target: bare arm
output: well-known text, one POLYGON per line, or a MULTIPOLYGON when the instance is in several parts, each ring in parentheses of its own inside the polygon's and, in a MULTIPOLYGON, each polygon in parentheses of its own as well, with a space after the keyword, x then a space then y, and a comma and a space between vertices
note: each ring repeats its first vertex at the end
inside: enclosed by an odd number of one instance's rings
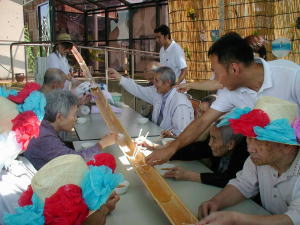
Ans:
POLYGON ((186 75, 187 68, 183 68, 182 70, 181 68, 181 72, 178 78, 178 82, 177 80, 176 84, 180 84, 185 78, 185 73, 186 75))
POLYGON ((217 212, 213 213, 196 224, 199 225, 203 225, 207 224, 214 225, 283 225, 281 224, 288 225, 294 225, 292 221, 289 216, 285 215, 252 215, 244 214, 236 212, 227 211, 225 212, 217 212))
POLYGON ((207 216, 212 213, 212 212, 217 211, 222 209, 236 204, 246 199, 243 195, 237 188, 232 185, 227 185, 226 187, 211 199, 210 200, 203 203, 199 206, 198 215, 199 219, 207 216))
POLYGON ((162 164, 163 163, 169 160, 174 153, 179 149, 188 145, 189 144, 194 142, 208 127, 222 115, 225 113, 221 112, 220 112, 213 109, 209 109, 202 117, 196 119, 188 125, 185 129, 178 137, 175 141, 171 142, 171 143, 160 150, 154 152, 148 156, 146 158, 146 163, 150 165, 162 164))
POLYGON ((177 90, 180 92, 185 92, 191 89, 201 90, 212 91, 214 91, 223 88, 223 85, 221 84, 216 80, 202 80, 198 82, 184 83, 186 84, 180 84, 177 86, 177 90))

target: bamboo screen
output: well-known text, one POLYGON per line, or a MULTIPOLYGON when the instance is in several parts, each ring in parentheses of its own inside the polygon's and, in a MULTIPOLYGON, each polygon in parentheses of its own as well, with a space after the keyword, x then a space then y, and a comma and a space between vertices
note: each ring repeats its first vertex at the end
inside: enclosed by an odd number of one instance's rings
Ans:
POLYGON ((284 58, 300 64, 300 29, 296 29, 296 21, 300 14, 300 0, 289 1, 285 0, 214 0, 207 1, 200 0, 169 0, 169 12, 170 26, 172 33, 172 38, 180 44, 186 51, 186 55, 191 55, 189 60, 187 56, 188 68, 187 80, 209 79, 211 75, 210 68, 210 64, 207 56, 207 52, 212 43, 211 30, 220 30, 221 34, 231 31, 239 32, 243 38, 252 34, 257 34, 261 35, 266 39, 267 55, 267 60, 272 60, 277 58, 271 53, 271 45, 272 41, 278 38, 287 38, 291 40, 292 44, 292 50, 290 54, 284 58), (187 16, 190 9, 195 9, 195 20, 187 16))
POLYGON ((211 68, 207 54, 209 48, 213 42, 211 41, 210 31, 219 29, 219 0, 208 0, 210 1, 195 0, 191 1, 187 0, 169 0, 169 23, 172 34, 172 38, 185 50, 188 67, 187 80, 209 79, 211 76, 211 68), (195 10, 195 20, 188 16, 188 12, 191 8, 195 10))
POLYGON ((296 29, 296 21, 300 14, 300 0, 295 0, 291 1, 281 0, 264 1, 260 0, 225 0, 224 9, 224 32, 235 31, 241 34, 241 36, 245 37, 254 33, 261 35, 266 39, 267 55, 267 60, 272 60, 277 58, 272 53, 271 45, 272 41, 278 38, 286 38, 291 40, 292 44, 292 50, 289 55, 280 59, 287 59, 295 62, 299 64, 300 62, 299 46, 300 42, 300 29, 296 29))

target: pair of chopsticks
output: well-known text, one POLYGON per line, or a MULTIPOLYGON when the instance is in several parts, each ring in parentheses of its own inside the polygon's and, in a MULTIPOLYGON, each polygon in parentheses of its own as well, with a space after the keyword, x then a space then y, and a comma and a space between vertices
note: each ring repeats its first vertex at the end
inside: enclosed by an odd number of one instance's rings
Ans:
MULTIPOLYGON (((140 148, 136 147, 136 149, 134 153, 133 154, 134 159, 140 150, 140 148)), ((140 137, 144 137, 140 135, 142 135, 142 130, 141 128, 137 139, 142 138, 140 137)), ((149 131, 148 131, 145 136, 144 139, 147 139, 148 134, 149 136, 149 131)))

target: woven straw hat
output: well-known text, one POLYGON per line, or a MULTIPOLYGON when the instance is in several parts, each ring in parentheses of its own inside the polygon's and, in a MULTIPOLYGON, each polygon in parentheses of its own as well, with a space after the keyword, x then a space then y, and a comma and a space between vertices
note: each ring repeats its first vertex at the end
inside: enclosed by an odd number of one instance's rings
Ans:
POLYGON ((296 118, 297 116, 297 105, 293 103, 277 98, 268 96, 267 96, 262 96, 264 97, 260 97, 256 104, 254 108, 256 109, 260 109, 267 113, 271 121, 284 118, 288 119, 290 124, 292 124, 296 118))
POLYGON ((66 33, 61 33, 57 35, 56 40, 56 41, 61 42, 72 42, 72 40, 70 34, 66 33))
POLYGON ((0 96, 0 109, 1 107, 0 114, 0 133, 11 131, 12 127, 12 123, 11 120, 13 119, 19 114, 17 109, 17 105, 13 102, 6 98, 0 96))
POLYGON ((69 184, 74 184, 80 186, 81 181, 83 178, 84 174, 88 171, 88 167, 82 157, 78 155, 72 154, 60 156, 52 160, 45 165, 37 172, 33 178, 31 183, 33 190, 38 196, 38 197, 44 201, 46 198, 54 194, 57 190, 59 188, 64 185, 69 184))

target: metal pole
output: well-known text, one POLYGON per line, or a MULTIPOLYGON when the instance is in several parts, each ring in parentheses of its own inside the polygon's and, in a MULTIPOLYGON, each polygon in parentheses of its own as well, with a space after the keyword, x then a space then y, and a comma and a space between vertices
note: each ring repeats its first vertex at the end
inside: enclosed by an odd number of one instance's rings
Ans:
MULTIPOLYGON (((135 64, 135 56, 134 52, 130 51, 131 57, 131 74, 133 81, 135 77, 135 68, 134 70, 135 64)), ((136 98, 134 95, 134 109, 136 112, 136 98)))
POLYGON ((108 88, 108 52, 106 48, 104 53, 105 55, 105 74, 106 80, 107 90, 108 88))

